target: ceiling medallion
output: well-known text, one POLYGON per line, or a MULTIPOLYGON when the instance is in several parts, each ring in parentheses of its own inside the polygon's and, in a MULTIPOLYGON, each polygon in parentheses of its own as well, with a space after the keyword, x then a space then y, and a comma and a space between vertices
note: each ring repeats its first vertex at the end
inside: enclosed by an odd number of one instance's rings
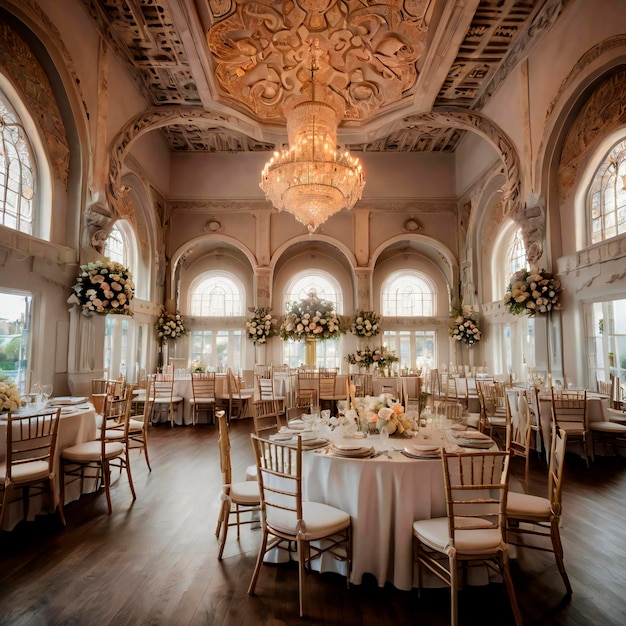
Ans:
POLYGON ((404 229, 408 232, 417 232, 422 230, 422 226, 417 220, 413 218, 408 218, 403 224, 404 229))
POLYGON ((315 99, 315 72, 319 69, 318 60, 320 52, 318 42, 314 41, 310 46, 311 56, 311 67, 310 100, 299 101, 287 111, 287 126, 289 147, 275 153, 263 168, 260 186, 266 196, 279 211, 285 210, 291 213, 312 233, 331 216, 345 208, 350 209, 360 199, 365 182, 363 172, 359 160, 347 151, 342 152, 337 149, 337 129, 341 113, 329 103, 315 99))

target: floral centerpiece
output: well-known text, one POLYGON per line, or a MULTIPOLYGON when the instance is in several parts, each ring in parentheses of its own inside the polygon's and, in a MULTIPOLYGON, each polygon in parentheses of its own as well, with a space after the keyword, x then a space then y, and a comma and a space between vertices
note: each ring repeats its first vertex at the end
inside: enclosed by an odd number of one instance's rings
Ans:
POLYGON ((561 282, 550 273, 544 270, 530 271, 524 268, 513 274, 503 301, 511 313, 516 315, 525 314, 533 316, 537 313, 546 313, 552 310, 560 310, 559 300, 561 292, 561 282))
POLYGON ((14 381, 10 378, 0 374, 0 413, 9 412, 15 412, 20 407, 26 404, 22 401, 20 397, 20 393, 14 381))
POLYGON ((273 318, 269 308, 265 307, 250 309, 253 313, 252 317, 246 321, 246 326, 248 337, 256 344, 265 344, 269 338, 277 334, 276 324, 277 320, 273 318))
POLYGON ((340 316, 334 311, 334 303, 318 298, 312 291, 308 298, 298 301, 291 302, 287 306, 286 314, 280 328, 281 339, 298 341, 308 337, 322 340, 338 338, 342 332, 340 316))
POLYGON ((385 426, 389 435, 410 436, 413 425, 411 417, 404 412, 404 407, 397 403, 392 402, 389 394, 382 394, 379 396, 368 396, 356 399, 356 408, 361 428, 361 430, 380 432, 385 426))
POLYGON ((382 318, 378 314, 373 311, 358 311, 352 319, 350 329, 351 332, 358 337, 362 337, 366 338, 375 336, 380 333, 380 326, 382 318))
POLYGON ((389 367, 394 363, 398 362, 399 359, 393 350, 389 350, 384 346, 380 346, 372 349, 372 362, 374 366, 382 370, 383 369, 389 367))
POLYGON ((159 339, 163 341, 174 340, 183 335, 187 334, 182 318, 179 313, 171 313, 167 312, 162 307, 160 315, 155 326, 159 339))
POLYGON ((478 327, 476 316, 477 315, 472 313, 470 314, 460 314, 455 317, 452 327, 450 329, 450 334, 454 340, 464 343, 471 346, 481 340, 482 333, 478 327))
POLYGON ((196 359, 192 361, 191 366, 191 372, 194 373, 202 373, 206 372, 206 364, 198 359, 196 359))
POLYGON ((130 304, 134 296, 134 285, 131 274, 128 269, 119 263, 107 260, 93 262, 80 266, 80 272, 72 288, 84 312, 92 312, 101 314, 116 313, 114 314, 133 315, 130 304))

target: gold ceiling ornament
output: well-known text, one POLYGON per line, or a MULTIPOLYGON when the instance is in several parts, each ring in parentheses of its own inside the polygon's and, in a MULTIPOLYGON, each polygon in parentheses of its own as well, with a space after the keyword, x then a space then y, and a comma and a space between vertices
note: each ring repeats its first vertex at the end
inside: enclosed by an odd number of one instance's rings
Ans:
POLYGON ((320 51, 316 40, 310 45, 311 55, 311 99, 296 102, 286 113, 289 146, 278 152, 264 165, 260 185, 266 196, 279 211, 285 210, 294 215, 312 233, 331 216, 345 208, 350 209, 360 199, 365 182, 364 175, 358 158, 352 157, 347 150, 343 152, 337 149, 337 129, 340 117, 339 111, 330 103, 315 99, 315 74, 319 67, 320 51))

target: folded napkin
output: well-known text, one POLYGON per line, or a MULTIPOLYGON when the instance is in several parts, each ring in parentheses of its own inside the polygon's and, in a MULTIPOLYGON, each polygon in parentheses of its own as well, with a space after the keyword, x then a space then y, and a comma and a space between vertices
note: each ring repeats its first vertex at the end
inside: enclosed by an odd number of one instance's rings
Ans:
POLYGON ((457 431, 452 433, 455 437, 469 440, 484 441, 492 441, 492 439, 487 435, 481 432, 477 431, 457 431))
POLYGON ((470 438, 468 439, 462 438, 457 439, 457 444, 465 448, 488 449, 494 445, 494 441, 491 439, 482 440, 484 439, 474 439, 470 438))
POLYGON ((403 453, 407 456, 414 458, 436 458, 440 456, 440 449, 438 446, 428 445, 423 445, 416 444, 405 446, 403 453))
POLYGON ((48 401, 48 406, 67 406, 80 404, 88 402, 88 397, 53 397, 48 401))

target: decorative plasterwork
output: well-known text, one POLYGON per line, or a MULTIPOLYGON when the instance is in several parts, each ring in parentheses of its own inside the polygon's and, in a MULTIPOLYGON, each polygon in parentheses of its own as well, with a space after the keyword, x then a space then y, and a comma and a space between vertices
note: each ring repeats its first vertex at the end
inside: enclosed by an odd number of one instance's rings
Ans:
POLYGON ((404 121, 408 127, 414 126, 420 128, 423 123, 435 126, 468 130, 477 133, 493 145, 502 159, 506 178, 506 182, 503 188, 502 200, 506 214, 510 214, 514 217, 521 207, 520 200, 521 184, 519 159, 514 145, 505 133, 493 122, 481 114, 477 112, 451 107, 440 107, 428 113, 408 118, 404 121))
POLYGON ((264 0, 231 0, 227 2, 209 2, 215 20, 206 37, 215 66, 215 76, 222 93, 237 103, 243 104, 259 118, 265 120, 285 117, 285 105, 292 99, 300 95, 305 84, 310 80, 308 46, 311 40, 319 40, 323 53, 316 78, 319 84, 327 85, 344 103, 346 119, 362 120, 383 107, 400 101, 411 94, 416 84, 418 72, 417 63, 425 49, 428 28, 425 17, 431 0, 385 0, 372 4, 356 0, 290 0, 279 2, 264 0))
POLYGON ((582 55, 570 71, 559 87, 556 95, 552 101, 546 112, 546 120, 550 118, 555 107, 565 91, 572 85, 583 70, 587 66, 609 50, 626 47, 626 35, 618 35, 604 40, 590 49, 582 55))
POLYGON ((215 153, 220 152, 244 152, 273 151, 275 148, 274 144, 257 141, 242 133, 238 133, 219 127, 202 128, 197 126, 177 124, 164 127, 163 131, 171 148, 176 151, 198 151, 215 153))
POLYGON ((596 265, 620 259, 626 257, 626 235, 622 235, 594 245, 570 255, 559 258, 557 262, 558 269, 557 274, 562 275, 572 273, 596 265))
MULTIPOLYGON (((533 10, 538 2, 507 2, 507 8, 510 12, 507 20, 513 23, 518 34, 510 46, 503 59, 500 59, 497 68, 490 78, 484 81, 479 90, 480 95, 473 104, 474 108, 480 110, 497 90, 512 69, 522 60, 528 56, 532 47, 543 34, 551 28, 572 0, 545 0, 542 6, 531 16, 530 20, 526 19, 528 9, 533 10), (519 21, 522 17, 518 10, 526 14, 525 23, 520 26, 519 21)), ((495 2, 484 3, 494 5, 495 2)), ((506 37, 506 33, 501 34, 506 37)), ((497 29, 492 30, 496 33, 497 29)))
POLYGON ((585 153, 598 138, 618 128, 626 123, 626 70, 622 70, 610 76, 600 83, 578 114, 568 132, 562 149, 558 175, 560 191, 563 197, 567 195, 577 177, 578 164, 585 158, 585 153))
POLYGON ((351 151, 382 152, 450 152, 457 145, 463 133, 458 128, 446 128, 422 124, 418 127, 403 128, 389 135, 365 144, 352 144, 348 147, 351 151))
POLYGON ((29 47, 7 24, 0 25, 0 64, 18 91, 22 94, 28 108, 43 134, 51 166, 56 176, 66 188, 68 184, 70 153, 64 125, 52 88, 44 71, 29 47))

